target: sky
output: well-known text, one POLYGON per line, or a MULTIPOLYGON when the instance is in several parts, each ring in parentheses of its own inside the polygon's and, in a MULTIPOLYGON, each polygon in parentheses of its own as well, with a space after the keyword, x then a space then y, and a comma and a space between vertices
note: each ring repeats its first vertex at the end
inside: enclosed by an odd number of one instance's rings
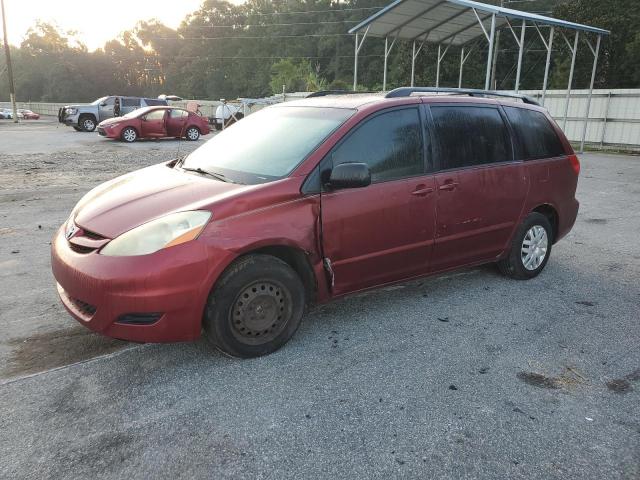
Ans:
MULTIPOLYGON (((38 19, 56 24, 63 30, 77 30, 79 39, 91 50, 102 47, 107 40, 117 37, 119 33, 132 28, 139 20, 158 19, 163 23, 173 28, 177 27, 187 14, 198 9, 203 0, 109 0, 105 1, 91 0, 4 0, 7 19, 7 31, 10 44, 19 45, 23 39, 27 31, 38 19)), ((231 3, 241 3, 242 0, 235 0, 231 3)))

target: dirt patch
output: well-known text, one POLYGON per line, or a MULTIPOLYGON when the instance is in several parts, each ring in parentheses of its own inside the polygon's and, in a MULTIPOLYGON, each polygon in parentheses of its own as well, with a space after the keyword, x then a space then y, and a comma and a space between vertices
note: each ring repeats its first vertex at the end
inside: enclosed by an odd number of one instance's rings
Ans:
POLYGON ((540 388, 551 389, 571 389, 583 383, 586 379, 573 367, 566 367, 561 374, 555 377, 545 375, 540 373, 530 372, 519 372, 516 377, 527 384, 540 388))
POLYGON ((539 388, 554 389, 559 388, 557 384, 556 379, 552 377, 548 377, 542 374, 531 372, 519 372, 517 375, 518 379, 528 384, 539 388))
POLYGON ((607 388, 612 392, 620 394, 629 392, 633 390, 631 382, 635 382, 640 381, 640 369, 633 370, 634 371, 622 378, 612 380, 606 383, 607 388))
POLYGON ((38 372, 90 359, 94 357, 120 350, 127 347, 130 343, 101 336, 81 326, 33 335, 28 337, 13 339, 5 344, 12 348, 9 359, 0 372, 0 378, 9 378, 38 372))
POLYGON ((599 218, 588 218, 590 219, 586 219, 587 224, 588 223, 595 224, 605 224, 609 221, 607 219, 599 218))
POLYGON ((607 388, 611 391, 615 393, 626 393, 632 390, 630 382, 625 379, 615 379, 617 380, 612 380, 606 383, 607 388))

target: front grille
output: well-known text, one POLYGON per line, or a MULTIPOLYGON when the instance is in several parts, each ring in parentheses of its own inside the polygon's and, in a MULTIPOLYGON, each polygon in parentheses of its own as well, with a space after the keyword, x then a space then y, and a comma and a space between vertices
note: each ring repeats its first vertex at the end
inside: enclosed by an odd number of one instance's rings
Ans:
POLYGON ((79 245, 69 242, 68 241, 69 246, 74 252, 84 254, 90 253, 96 250, 96 248, 88 247, 79 245))
POLYGON ((104 128, 102 127, 98 127, 97 130, 99 135, 104 136, 106 136, 106 133, 104 128))
POLYGON ((84 315, 90 317, 94 315, 96 311, 96 307, 88 303, 78 299, 68 296, 68 297, 71 302, 76 308, 78 310, 84 315))
POLYGON ((96 240, 104 240, 106 237, 100 235, 100 234, 90 231, 83 229, 82 235, 91 239, 96 240))

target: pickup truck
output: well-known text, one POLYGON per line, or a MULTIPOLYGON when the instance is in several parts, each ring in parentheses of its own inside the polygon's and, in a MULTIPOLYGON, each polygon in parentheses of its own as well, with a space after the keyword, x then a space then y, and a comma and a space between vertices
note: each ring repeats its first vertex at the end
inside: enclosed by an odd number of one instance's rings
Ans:
POLYGON ((114 109, 116 98, 119 98, 120 108, 119 116, 122 116, 136 109, 149 106, 168 106, 167 99, 156 99, 137 97, 113 96, 106 96, 98 99, 91 103, 87 104, 68 105, 59 109, 58 116, 59 122, 72 127, 78 131, 91 132, 95 130, 98 124, 104 120, 114 117, 114 109))

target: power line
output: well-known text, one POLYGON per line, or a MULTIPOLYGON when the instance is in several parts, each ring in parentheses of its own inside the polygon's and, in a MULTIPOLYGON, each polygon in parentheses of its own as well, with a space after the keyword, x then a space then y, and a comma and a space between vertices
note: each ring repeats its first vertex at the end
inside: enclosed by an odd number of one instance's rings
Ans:
POLYGON ((317 25, 332 24, 355 23, 359 23, 359 20, 341 20, 337 21, 329 21, 307 22, 284 23, 264 24, 251 24, 247 25, 243 24, 229 25, 189 25, 185 27, 189 29, 194 28, 237 28, 260 27, 292 26, 305 25, 317 25))
MULTIPOLYGON (((330 37, 347 36, 351 37, 354 35, 347 33, 334 33, 332 34, 314 34, 292 35, 272 35, 250 36, 241 35, 237 36, 204 37, 180 37, 179 40, 216 40, 239 39, 260 39, 293 38, 303 38, 326 37, 330 37)), ((175 40, 178 38, 159 37, 158 40, 175 40)))
POLYGON ((298 14, 321 13, 335 13, 355 11, 377 10, 381 9, 385 7, 385 5, 380 6, 366 7, 337 9, 321 10, 311 10, 305 11, 285 12, 245 12, 244 15, 247 16, 258 16, 281 15, 298 14))

